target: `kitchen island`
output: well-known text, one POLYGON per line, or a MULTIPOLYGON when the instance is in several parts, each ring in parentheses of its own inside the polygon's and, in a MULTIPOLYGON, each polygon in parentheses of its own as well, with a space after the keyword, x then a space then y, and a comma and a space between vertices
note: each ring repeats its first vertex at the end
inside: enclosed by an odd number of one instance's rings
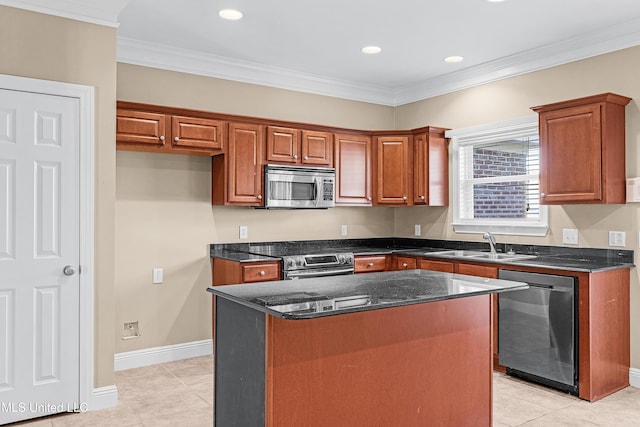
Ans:
POLYGON ((492 417, 491 294, 528 288, 524 283, 421 270, 413 270, 299 280, 212 287, 207 289, 215 295, 215 425, 270 426, 298 425, 311 426, 343 425, 462 426, 490 426, 492 417))

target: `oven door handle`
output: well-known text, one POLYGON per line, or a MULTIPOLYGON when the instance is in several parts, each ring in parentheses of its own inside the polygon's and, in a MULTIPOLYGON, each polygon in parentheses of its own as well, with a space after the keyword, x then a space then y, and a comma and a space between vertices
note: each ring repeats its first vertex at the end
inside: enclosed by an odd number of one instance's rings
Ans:
POLYGON ((307 278, 320 277, 324 277, 345 274, 350 274, 354 272, 354 270, 351 266, 351 268, 338 269, 334 269, 320 272, 306 271, 290 272, 286 272, 286 278, 303 277, 307 278))

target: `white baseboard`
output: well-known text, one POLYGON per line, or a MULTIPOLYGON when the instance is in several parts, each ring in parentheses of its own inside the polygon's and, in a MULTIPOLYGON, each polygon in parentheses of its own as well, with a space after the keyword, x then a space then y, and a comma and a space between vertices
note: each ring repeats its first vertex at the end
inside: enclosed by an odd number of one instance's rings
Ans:
POLYGON ((640 369, 634 368, 630 368, 629 378, 630 384, 633 387, 640 388, 640 369))
POLYGON ((213 343, 211 339, 198 341, 166 346, 150 348, 139 350, 114 354, 114 370, 118 371, 135 368, 185 359, 209 355, 213 353, 213 343))
POLYGON ((117 389, 115 385, 103 387, 93 389, 92 400, 90 410, 98 410, 105 409, 117 406, 118 400, 118 393, 117 389))

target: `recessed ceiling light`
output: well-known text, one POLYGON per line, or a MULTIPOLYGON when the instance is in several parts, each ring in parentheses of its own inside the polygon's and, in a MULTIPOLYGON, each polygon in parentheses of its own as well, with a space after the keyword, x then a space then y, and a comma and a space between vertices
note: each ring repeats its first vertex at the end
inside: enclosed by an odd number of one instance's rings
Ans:
POLYGON ((448 63, 455 63, 463 61, 465 59, 461 56, 451 56, 444 58, 444 61, 448 63))
POLYGON ((362 52, 366 54, 375 54, 380 53, 382 49, 380 47, 376 46, 366 46, 362 48, 362 52))
POLYGON ((231 20, 238 20, 242 18, 243 14, 239 11, 231 9, 224 9, 219 11, 219 16, 224 19, 231 20))

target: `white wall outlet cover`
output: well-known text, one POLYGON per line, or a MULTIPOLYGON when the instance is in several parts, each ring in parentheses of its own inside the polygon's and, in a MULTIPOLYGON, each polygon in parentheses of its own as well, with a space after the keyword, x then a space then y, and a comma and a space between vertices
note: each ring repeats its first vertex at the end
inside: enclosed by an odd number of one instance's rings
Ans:
POLYGON ((563 244, 578 244, 578 230, 576 229, 563 229, 562 240, 563 244))
POLYGON ((421 236, 421 225, 419 224, 415 224, 414 227, 414 235, 417 236, 421 236))
POLYGON ((242 239, 247 239, 248 237, 248 226, 241 225, 240 227, 239 225, 239 238, 242 239))
POLYGON ((609 231, 609 246, 622 247, 626 246, 626 232, 622 231, 609 231))
POLYGON ((347 236, 348 232, 348 230, 347 225, 343 224, 342 226, 341 224, 341 235, 343 236, 347 236))

